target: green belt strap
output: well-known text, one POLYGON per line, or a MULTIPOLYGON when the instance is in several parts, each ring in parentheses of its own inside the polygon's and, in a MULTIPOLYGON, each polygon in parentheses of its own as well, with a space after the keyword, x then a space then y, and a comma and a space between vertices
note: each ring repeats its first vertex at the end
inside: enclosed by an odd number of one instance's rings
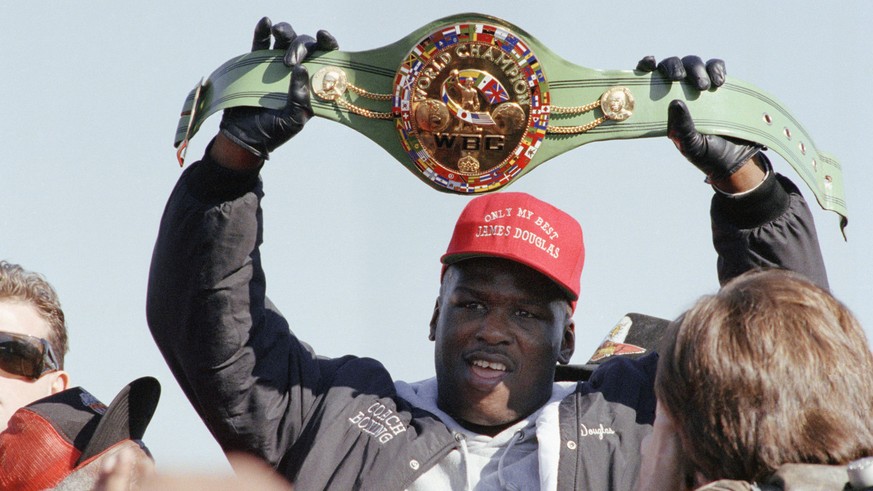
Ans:
MULTIPOLYGON (((841 166, 835 158, 818 150, 808 133, 780 102, 750 84, 729 77, 721 88, 700 92, 685 84, 666 81, 660 75, 631 71, 590 69, 565 61, 523 30, 500 19, 480 14, 461 14, 434 21, 389 46, 362 52, 319 52, 305 62, 312 80, 314 115, 345 124, 376 142, 426 183, 441 191, 465 194, 492 191, 508 184, 549 159, 586 143, 605 140, 666 136, 667 104, 675 98, 686 101, 699 131, 757 142, 779 153, 810 187, 822 208, 839 213, 841 230, 848 224, 841 166)), ((290 76, 279 51, 265 50, 231 59, 194 88, 185 100, 175 139, 181 164, 187 143, 208 116, 226 108, 240 106, 282 107, 286 102, 290 76)))

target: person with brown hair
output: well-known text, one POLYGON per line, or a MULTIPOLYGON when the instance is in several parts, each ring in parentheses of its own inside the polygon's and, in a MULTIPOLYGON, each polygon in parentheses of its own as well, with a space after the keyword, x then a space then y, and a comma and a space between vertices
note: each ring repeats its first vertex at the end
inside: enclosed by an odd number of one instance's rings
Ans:
POLYGON ((849 476, 844 466, 857 459, 873 455, 873 356, 862 328, 849 309, 827 292, 800 275, 782 270, 748 272, 725 285, 718 293, 703 297, 668 327, 660 352, 655 385, 657 405, 653 434, 644 442, 640 489, 692 489, 718 480, 713 489, 751 489, 753 483, 787 487, 792 482, 816 483, 814 489, 842 489, 849 476))
POLYGON ((64 314, 55 290, 42 275, 28 271, 19 265, 0 260, 0 431, 5 430, 9 419, 20 408, 36 400, 67 389, 70 377, 64 370, 64 357, 68 349, 67 333, 64 314))
POLYGON ((70 387, 70 376, 64 369, 64 357, 68 350, 68 336, 65 317, 56 291, 43 275, 4 260, 0 262, 0 489, 30 490, 61 486, 56 489, 90 489, 100 474, 100 461, 124 447, 131 447, 135 459, 151 461, 151 457, 141 439, 156 407, 160 391, 159 381, 150 377, 143 377, 126 386, 108 407, 82 387, 70 387))

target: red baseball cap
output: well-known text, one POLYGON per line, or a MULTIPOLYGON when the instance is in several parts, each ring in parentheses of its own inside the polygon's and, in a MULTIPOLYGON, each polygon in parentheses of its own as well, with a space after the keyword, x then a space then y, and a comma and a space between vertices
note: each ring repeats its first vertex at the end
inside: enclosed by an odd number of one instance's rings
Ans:
POLYGON ((574 308, 580 292, 580 280, 584 259, 584 246, 581 226, 572 216, 550 204, 525 193, 517 192, 500 192, 477 197, 470 201, 460 215, 446 252, 440 259, 445 266, 467 259, 478 257, 497 257, 512 260, 527 266, 545 275, 559 285, 567 294, 574 308))
POLYGON ((134 381, 122 389, 108 407, 81 387, 65 390, 34 402, 16 411, 11 418, 7 429, 0 434, 0 489, 22 491, 39 490, 53 487, 75 471, 81 469, 120 443, 131 440, 140 441, 155 410, 160 394, 160 383, 152 377, 144 377, 134 381))

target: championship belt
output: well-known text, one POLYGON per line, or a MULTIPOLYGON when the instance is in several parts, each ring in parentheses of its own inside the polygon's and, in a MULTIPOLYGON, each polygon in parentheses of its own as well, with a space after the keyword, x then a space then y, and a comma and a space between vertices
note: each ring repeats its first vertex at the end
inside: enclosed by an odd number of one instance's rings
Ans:
MULTIPOLYGON (((389 46, 363 52, 317 52, 305 61, 310 77, 314 115, 344 124, 372 139, 427 184, 440 191, 463 194, 494 191, 510 183, 551 158, 582 145, 596 141, 666 136, 668 105, 674 99, 684 100, 700 132, 749 140, 771 148, 789 162, 814 193, 822 208, 839 213, 841 229, 848 223, 841 166, 836 159, 818 150, 807 132, 779 101, 749 84, 729 77, 722 87, 702 92, 684 83, 669 81, 658 75, 636 71, 588 69, 562 59, 522 29, 492 16, 472 13, 447 17, 430 23, 389 46)), ((198 84, 185 100, 175 139, 180 164, 188 142, 209 115, 226 108, 240 106, 283 107, 287 100, 290 71, 282 62, 284 51, 263 49, 231 59, 198 84)))

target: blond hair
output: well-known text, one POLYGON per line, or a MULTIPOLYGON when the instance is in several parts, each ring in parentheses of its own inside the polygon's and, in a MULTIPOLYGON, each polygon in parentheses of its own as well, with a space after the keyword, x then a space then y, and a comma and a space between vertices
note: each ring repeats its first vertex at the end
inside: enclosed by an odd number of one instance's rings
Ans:
POLYGON ((49 325, 49 336, 48 341, 58 359, 59 368, 63 368, 64 357, 68 350, 68 338, 64 315, 57 293, 44 277, 38 273, 28 271, 19 265, 0 260, 0 300, 12 300, 25 302, 33 306, 38 313, 49 325))

